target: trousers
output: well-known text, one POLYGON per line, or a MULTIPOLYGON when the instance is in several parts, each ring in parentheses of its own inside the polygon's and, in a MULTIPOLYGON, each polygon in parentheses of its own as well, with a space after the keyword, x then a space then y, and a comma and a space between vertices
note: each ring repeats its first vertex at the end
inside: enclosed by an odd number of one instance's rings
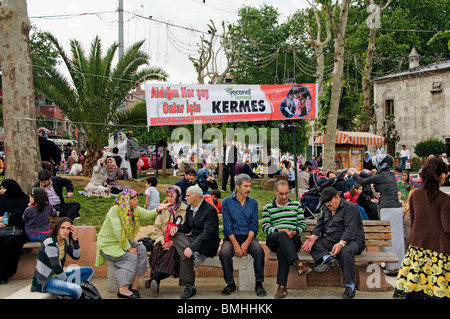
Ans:
POLYGON ((300 236, 296 236, 290 239, 288 235, 285 231, 280 231, 275 233, 267 235, 266 242, 267 247, 273 252, 277 254, 278 263, 277 278, 277 284, 280 285, 286 286, 289 272, 289 268, 294 262, 298 261, 298 257, 297 253, 301 248, 301 244, 300 236))
MULTIPOLYGON (((228 284, 234 283, 233 268, 233 260, 231 259, 235 256, 234 248, 231 242, 227 236, 223 241, 219 254, 219 258, 223 269, 225 282, 228 284)), ((264 269, 265 255, 264 250, 259 243, 254 237, 247 250, 248 254, 252 256, 253 260, 255 279, 256 282, 264 282, 264 269)), ((244 242, 247 236, 235 236, 240 246, 244 242)))
POLYGON ((180 265, 179 286, 195 286, 195 276, 194 263, 192 258, 188 258, 184 255, 184 251, 191 243, 193 239, 189 237, 182 233, 177 232, 172 238, 175 247, 180 257, 180 265))
MULTIPOLYGON (((349 241, 341 250, 339 254, 335 257, 339 262, 340 266, 342 270, 344 284, 350 284, 355 283, 354 279, 355 275, 355 264, 354 255, 358 255, 365 249, 365 245, 361 243, 354 241, 349 241)), ((329 255, 333 247, 337 242, 335 241, 331 241, 326 237, 321 237, 316 240, 311 250, 311 255, 316 263, 321 263, 324 256, 329 255)))
POLYGON ((93 277, 94 271, 92 267, 87 266, 85 267, 75 268, 69 271, 65 272, 68 277, 66 281, 60 279, 54 276, 46 285, 43 290, 48 293, 61 296, 68 296, 72 299, 79 299, 82 294, 82 289, 79 282, 85 281, 89 281, 93 277))
POLYGON ((234 175, 235 177, 235 164, 227 164, 223 166, 222 179, 222 190, 226 191, 226 187, 228 178, 230 178, 230 191, 233 192, 234 192, 235 186, 234 175))
POLYGON ((131 242, 131 246, 137 249, 139 255, 137 255, 128 251, 125 252, 125 254, 119 257, 114 257, 104 254, 102 250, 100 252, 103 257, 107 260, 113 262, 114 266, 114 272, 119 288, 132 283, 135 275, 140 275, 144 274, 147 270, 147 251, 144 245, 135 241, 131 242))

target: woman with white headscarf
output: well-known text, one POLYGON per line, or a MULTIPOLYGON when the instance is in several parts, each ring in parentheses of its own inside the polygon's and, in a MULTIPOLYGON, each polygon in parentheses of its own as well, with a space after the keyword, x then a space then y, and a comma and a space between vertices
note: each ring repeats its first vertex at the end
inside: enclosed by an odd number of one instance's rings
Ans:
POLYGON ((121 169, 125 169, 127 172, 129 178, 131 175, 131 168, 129 160, 126 160, 127 146, 127 139, 124 133, 120 132, 118 135, 119 137, 119 141, 117 145, 117 147, 119 151, 118 155, 120 155, 122 159, 122 161, 120 167, 121 169))
POLYGON ((92 175, 91 179, 84 189, 84 195, 88 197, 95 196, 110 197, 110 188, 107 187, 107 180, 108 176, 106 168, 106 161, 107 157, 105 155, 97 161, 97 165, 93 169, 92 175))
POLYGON ((384 252, 394 252, 398 257, 399 261, 395 263, 386 263, 387 275, 393 276, 397 276, 398 270, 405 254, 405 250, 403 232, 403 223, 402 206, 398 199, 398 190, 395 175, 390 171, 393 161, 392 157, 382 154, 377 154, 372 158, 372 162, 378 172, 373 175, 363 172, 359 172, 349 169, 348 174, 353 176, 357 183, 362 185, 369 184, 373 184, 376 191, 380 193, 379 201, 380 211, 380 220, 389 220, 391 224, 392 242, 392 246, 383 248, 384 252))

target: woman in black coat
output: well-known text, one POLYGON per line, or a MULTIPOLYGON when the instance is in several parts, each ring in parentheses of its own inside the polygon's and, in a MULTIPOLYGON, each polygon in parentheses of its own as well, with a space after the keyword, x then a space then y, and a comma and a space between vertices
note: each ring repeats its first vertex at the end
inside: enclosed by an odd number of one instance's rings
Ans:
MULTIPOLYGON (((12 179, 4 179, 0 185, 0 215, 3 216, 5 212, 9 213, 9 225, 18 227, 24 230, 24 223, 22 220, 22 215, 24 211, 28 206, 29 198, 23 191, 17 182, 12 179)), ((0 237, 0 284, 4 284, 8 283, 8 278, 12 277, 16 272, 23 245, 27 240, 26 234, 22 236, 0 237)), ((0 227, 4 227, 3 223, 0 222, 0 227)))

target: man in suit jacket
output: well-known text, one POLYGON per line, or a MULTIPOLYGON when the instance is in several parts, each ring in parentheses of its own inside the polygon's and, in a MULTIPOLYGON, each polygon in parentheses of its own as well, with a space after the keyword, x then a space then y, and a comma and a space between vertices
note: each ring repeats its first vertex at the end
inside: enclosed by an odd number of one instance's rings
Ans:
POLYGON ((235 188, 234 175, 235 177, 235 166, 238 160, 237 155, 238 157, 238 152, 236 146, 232 145, 232 141, 228 136, 225 140, 225 145, 223 151, 223 159, 222 186, 222 190, 226 192, 226 187, 228 178, 230 178, 230 188, 231 192, 234 192, 235 188))
POLYGON ((196 294, 194 266, 198 267, 207 257, 212 257, 216 256, 220 242, 219 235, 219 222, 216 208, 212 205, 203 199, 203 192, 197 184, 188 188, 186 192, 186 198, 188 206, 186 214, 186 220, 184 224, 172 227, 170 231, 174 245, 181 259, 180 266, 179 286, 186 286, 183 294, 181 298, 190 298, 196 294))
POLYGON ((72 182, 68 179, 57 176, 51 176, 50 172, 46 170, 43 170, 38 173, 38 182, 32 187, 41 187, 45 189, 48 196, 49 202, 59 213, 59 217, 68 217, 74 220, 78 219, 80 216, 79 212, 80 208, 80 204, 77 202, 71 202, 67 203, 64 201, 63 190, 66 187, 67 195, 66 193, 67 198, 71 198, 73 196, 73 192, 74 188, 72 182))

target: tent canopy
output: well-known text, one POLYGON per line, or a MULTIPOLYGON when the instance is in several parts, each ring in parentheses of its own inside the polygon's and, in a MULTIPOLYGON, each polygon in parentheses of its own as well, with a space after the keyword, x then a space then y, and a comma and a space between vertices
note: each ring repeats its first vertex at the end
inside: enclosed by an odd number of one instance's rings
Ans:
MULTIPOLYGON (((383 136, 379 136, 371 133, 365 132, 350 132, 336 131, 336 138, 335 143, 338 144, 364 145, 385 145, 385 139, 383 136)), ((324 144, 326 134, 323 134, 315 139, 315 144, 324 144)))

